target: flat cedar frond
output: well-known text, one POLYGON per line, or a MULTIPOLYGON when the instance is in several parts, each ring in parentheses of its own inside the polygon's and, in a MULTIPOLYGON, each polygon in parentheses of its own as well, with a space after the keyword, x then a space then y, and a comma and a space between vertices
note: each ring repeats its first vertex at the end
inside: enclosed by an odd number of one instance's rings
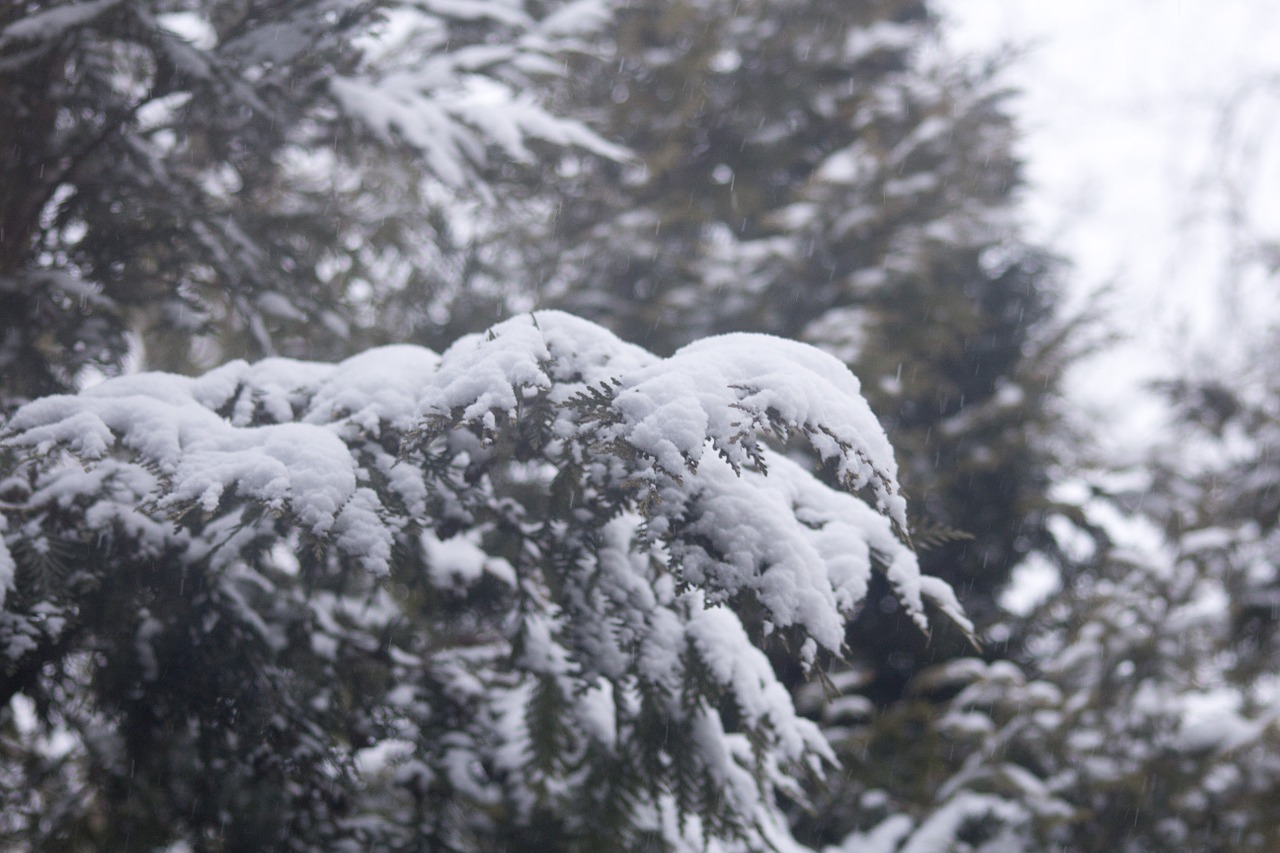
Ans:
POLYGON ((931 551, 952 543, 971 541, 975 539, 973 534, 944 524, 934 523, 929 521, 923 517, 913 517, 910 526, 912 540, 917 548, 922 551, 931 551))

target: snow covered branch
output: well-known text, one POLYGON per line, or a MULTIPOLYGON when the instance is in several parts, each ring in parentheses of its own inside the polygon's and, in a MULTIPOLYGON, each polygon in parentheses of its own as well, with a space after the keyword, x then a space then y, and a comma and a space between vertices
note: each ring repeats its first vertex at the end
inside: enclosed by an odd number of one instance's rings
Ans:
MULTIPOLYGON (((927 600, 963 621, 949 588, 921 576, 914 554, 894 529, 906 525, 891 449, 852 376, 838 361, 806 346, 763 336, 736 335, 704 340, 661 360, 588 322, 557 312, 538 312, 460 340, 441 355, 409 345, 380 348, 335 365, 278 359, 232 363, 199 377, 143 374, 106 381, 77 395, 42 398, 20 409, 5 428, 4 447, 29 457, 7 487, 1 646, 11 667, 55 640, 50 613, 66 632, 97 631, 77 588, 104 587, 164 555, 168 573, 203 577, 245 632, 279 653, 301 642, 309 655, 333 658, 337 647, 377 648, 391 636, 393 681, 419 698, 396 710, 421 786, 503 802, 524 820, 551 804, 612 791, 631 805, 630 825, 666 826, 682 838, 713 816, 723 825, 699 828, 752 843, 785 831, 776 794, 800 797, 794 774, 819 770, 833 758, 817 726, 799 716, 759 644, 778 636, 809 667, 843 653, 846 625, 863 601, 873 571, 882 571, 922 628, 927 600), (68 546, 97 549, 103 559, 60 571, 87 576, 38 596, 31 578, 68 546), (467 723, 448 724, 442 708, 466 694, 475 705, 467 723), (425 739, 433 729, 453 745, 446 755, 425 739), (297 619, 314 627, 300 640, 285 627, 297 619), (652 739, 657 725, 682 733, 652 739), (281 621, 288 601, 300 612, 281 621)), ((132 651, 151 661, 157 636, 202 629, 137 615, 132 651)))

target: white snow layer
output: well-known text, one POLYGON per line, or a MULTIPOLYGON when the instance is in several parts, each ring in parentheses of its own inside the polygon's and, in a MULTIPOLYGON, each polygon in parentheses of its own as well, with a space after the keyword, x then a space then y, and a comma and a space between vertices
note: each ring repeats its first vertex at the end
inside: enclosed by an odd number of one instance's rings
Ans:
MULTIPOLYGON (((332 366, 272 358, 251 366, 237 361, 197 378, 153 373, 108 380, 78 395, 43 398, 22 408, 7 427, 7 443, 43 454, 62 447, 87 464, 125 449, 158 474, 154 503, 163 513, 219 515, 234 495, 295 519, 305 532, 330 542, 377 574, 388 570, 396 530, 385 500, 391 496, 412 515, 425 512, 426 474, 376 441, 386 429, 401 436, 416 426, 476 427, 489 434, 540 394, 556 406, 556 439, 580 443, 587 458, 607 447, 630 447, 639 461, 633 478, 650 483, 657 499, 646 518, 655 538, 667 538, 674 571, 719 603, 747 590, 765 607, 774 626, 800 626, 825 649, 840 653, 844 625, 863 599, 873 565, 881 566, 910 613, 923 626, 926 597, 965 624, 947 585, 921 576, 914 554, 893 531, 905 527, 905 503, 898 493, 895 464, 888 440, 860 393, 859 383, 841 362, 806 345, 755 334, 708 338, 661 360, 584 320, 551 310, 513 319, 458 342, 441 356, 411 345, 378 348, 332 366), (770 434, 801 435, 851 492, 868 486, 884 515, 851 495, 831 488, 760 442, 770 434), (602 389, 603 411, 581 409, 588 389, 602 389)), ((510 566, 482 559, 475 542, 428 542, 438 581, 475 579, 482 570, 511 583, 510 566)), ((6 587, 6 555, 0 551, 0 595, 6 587)))
POLYGON ((630 152, 596 134, 583 123, 555 115, 523 92, 518 82, 529 76, 563 74, 563 63, 552 58, 570 52, 609 18, 603 0, 576 0, 538 22, 516 5, 472 0, 435 0, 421 5, 405 4, 394 10, 395 25, 369 35, 364 46, 370 60, 349 76, 331 78, 329 88, 342 109, 385 140, 406 143, 416 149, 433 175, 448 187, 467 187, 476 167, 486 164, 489 148, 496 148, 515 161, 526 162, 535 158, 527 143, 531 140, 580 149, 609 159, 625 160, 630 152), (501 41, 453 45, 440 15, 465 19, 485 19, 506 30, 501 41), (413 57, 411 65, 397 59, 396 54, 413 57))
POLYGON ((8 593, 13 587, 15 579, 16 566, 12 556, 4 540, 3 535, 8 532, 8 522, 6 516, 0 515, 0 607, 3 607, 8 593))
POLYGON ((85 25, 119 4, 122 0, 93 0, 75 5, 57 7, 27 14, 0 30, 0 46, 22 41, 46 41, 55 39, 69 30, 85 25))

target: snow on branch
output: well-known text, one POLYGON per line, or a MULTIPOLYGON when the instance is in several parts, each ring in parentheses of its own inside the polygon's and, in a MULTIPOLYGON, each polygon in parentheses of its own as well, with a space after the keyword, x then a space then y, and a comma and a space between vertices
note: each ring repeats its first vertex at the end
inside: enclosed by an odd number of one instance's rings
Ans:
POLYGON ((392 4, 387 26, 364 39, 365 60, 355 72, 330 79, 329 89, 344 112, 358 120, 384 141, 405 143, 421 155, 432 175, 454 189, 476 184, 475 171, 484 165, 491 146, 519 163, 535 159, 527 144, 533 140, 559 147, 575 147, 605 158, 621 160, 630 156, 624 148, 605 139, 579 121, 554 114, 529 94, 532 79, 562 74, 566 56, 587 50, 589 35, 611 19, 611 4, 602 0, 580 0, 552 5, 549 13, 539 21, 520 3, 494 3, 479 0, 392 4), (492 31, 484 42, 471 43, 456 30, 456 22, 468 23, 483 19, 492 31))
MULTIPOLYGON (((833 760, 818 727, 799 716, 757 644, 778 633, 807 669, 844 652, 845 626, 862 604, 873 572, 882 572, 922 629, 928 600, 968 628, 948 586, 923 575, 901 531, 906 522, 891 447, 845 366, 807 346, 764 336, 732 335, 700 341, 663 360, 571 315, 549 311, 515 318, 460 340, 441 355, 414 346, 384 346, 334 365, 277 359, 231 363, 196 378, 148 373, 108 380, 78 395, 45 397, 21 408, 3 430, 3 448, 26 457, 27 504, 3 515, 0 587, 12 591, 33 533, 60 541, 110 542, 112 551, 151 566, 160 552, 181 567, 212 567, 255 635, 285 642, 270 610, 254 611, 242 586, 278 590, 292 578, 330 578, 334 589, 353 589, 346 628, 324 615, 334 637, 366 630, 375 649, 402 605, 376 578, 426 584, 452 600, 498 595, 508 608, 471 614, 465 643, 407 647, 397 660, 431 660, 429 673, 490 667, 469 677, 489 708, 474 713, 471 733, 453 732, 477 767, 504 767, 531 780, 506 792, 522 814, 556 786, 588 785, 583 756, 605 754, 622 768, 628 798, 696 815, 708 784, 730 805, 727 833, 759 841, 784 826, 774 794, 800 795, 793 779, 833 760), (657 725, 684 733, 645 742, 657 725)), ((38 639, 36 616, 13 612, 14 630, 38 639)), ((314 650, 333 649, 333 637, 313 640, 314 650)), ((30 638, 16 652, 28 655, 39 642, 30 638)), ((446 637, 435 624, 421 636, 446 637)))
MULTIPOLYGON (((60 447, 88 464, 120 449, 161 473, 165 492, 155 495, 157 509, 177 515, 194 510, 212 516, 232 494, 289 517, 314 536, 328 537, 375 572, 386 572, 396 523, 362 456, 368 440, 409 436, 408 446, 421 446, 450 430, 473 429, 490 442, 543 396, 550 405, 548 452, 579 465, 624 463, 631 500, 646 513, 647 534, 666 541, 682 580, 707 589, 714 601, 726 601, 746 590, 759 597, 775 626, 800 625, 828 651, 839 652, 842 626, 860 604, 874 563, 885 568, 907 607, 923 625, 922 592, 955 612, 944 586, 922 582, 912 553, 892 532, 906 524, 891 448, 847 367, 811 347, 766 336, 727 335, 698 342, 660 360, 586 321, 558 312, 539 312, 461 340, 442 356, 409 346, 387 347, 330 366, 270 358, 253 366, 237 361, 197 379, 150 373, 107 381, 78 395, 44 398, 24 407, 8 424, 6 444, 45 455, 60 447), (795 436, 806 438, 816 459, 832 466, 845 493, 830 488, 766 442, 795 436), (882 515, 851 495, 869 486, 882 515)), ((401 476, 395 497, 422 512, 422 489, 401 476)), ((414 462, 410 453, 382 471, 414 462)))

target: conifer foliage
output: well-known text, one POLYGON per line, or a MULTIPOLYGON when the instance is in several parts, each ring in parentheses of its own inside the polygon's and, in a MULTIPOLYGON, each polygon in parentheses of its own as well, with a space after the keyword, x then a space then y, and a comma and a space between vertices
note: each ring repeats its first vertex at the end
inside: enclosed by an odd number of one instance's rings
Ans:
POLYGON ((340 344, 350 333, 350 295, 326 283, 336 274, 388 251, 397 234, 377 225, 393 215, 360 180, 379 158, 406 151, 416 158, 415 178, 458 194, 493 196, 497 184, 484 178, 494 161, 533 161, 530 145, 580 147, 615 157, 619 151, 579 124, 553 116, 531 96, 532 82, 559 71, 555 60, 608 18, 598 0, 539 3, 468 0, 447 3, 404 0, 16 0, 0 5, 0 368, 4 404, 69 389, 82 370, 118 371, 131 331, 141 334, 154 361, 184 368, 237 355, 296 354, 309 348, 318 328, 340 344))
POLYGON ((882 574, 923 629, 926 602, 965 624, 948 586, 924 575, 900 535, 906 518, 890 447, 851 374, 835 359, 803 345, 757 335, 709 338, 661 360, 571 315, 540 311, 460 340, 441 355, 413 346, 383 347, 334 365, 277 359, 231 363, 197 378, 148 373, 110 380, 74 396, 48 396, 22 407, 6 426, 5 446, 26 459, 3 483, 2 617, 3 697, 29 696, 31 731, 6 745, 6 842, 111 846, 134 843, 339 849, 341 844, 490 850, 523 839, 564 849, 701 848, 710 841, 750 850, 789 842, 780 798, 803 802, 807 783, 831 768, 834 755, 817 725, 799 716, 761 647, 784 647, 808 670, 844 654, 845 623, 859 609, 873 573, 882 574), (827 473, 821 478, 771 448, 786 439, 804 440, 827 473))

